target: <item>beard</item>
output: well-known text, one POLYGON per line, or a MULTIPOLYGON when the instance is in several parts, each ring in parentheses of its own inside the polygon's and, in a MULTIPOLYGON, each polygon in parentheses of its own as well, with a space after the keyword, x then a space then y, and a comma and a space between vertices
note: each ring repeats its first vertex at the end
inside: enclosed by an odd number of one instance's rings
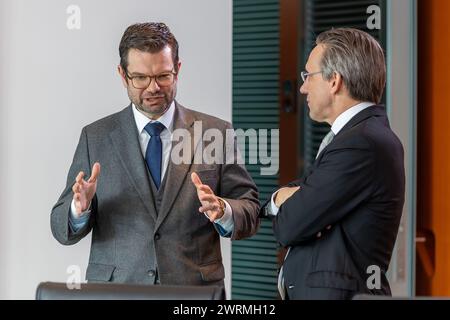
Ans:
POLYGON ((128 95, 131 101, 136 107, 137 109, 153 119, 157 119, 166 112, 172 103, 175 97, 176 91, 176 86, 168 92, 160 92, 153 94, 146 92, 139 94, 133 93, 129 88, 128 95))

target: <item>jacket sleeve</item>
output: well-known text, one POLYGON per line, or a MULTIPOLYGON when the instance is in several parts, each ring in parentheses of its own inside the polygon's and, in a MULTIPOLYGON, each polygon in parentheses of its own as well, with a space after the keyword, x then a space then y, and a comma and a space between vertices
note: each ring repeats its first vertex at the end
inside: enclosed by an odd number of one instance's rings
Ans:
POLYGON ((69 222, 70 208, 73 197, 72 187, 75 181, 76 176, 80 171, 84 172, 86 176, 90 176, 91 165, 89 159, 87 136, 86 130, 83 128, 79 141, 67 178, 66 187, 53 207, 51 213, 50 221, 52 234, 58 242, 64 245, 68 245, 75 244, 88 234, 92 228, 94 222, 96 209, 97 205, 97 201, 95 195, 92 204, 92 210, 89 221, 84 228, 80 230, 75 234, 72 233, 69 227, 69 222))
POLYGON ((274 234, 277 240, 284 246, 290 246, 297 245, 314 237, 319 232, 337 223, 343 219, 372 194, 375 170, 375 157, 369 143, 360 141, 359 143, 332 148, 325 153, 316 168, 304 179, 298 183, 300 189, 282 205, 273 223, 274 234))
POLYGON ((268 205, 269 207, 273 204, 271 204, 273 195, 281 189, 285 187, 295 187, 300 186, 300 184, 302 180, 299 179, 291 182, 286 185, 280 187, 275 190, 271 193, 269 198, 261 205, 259 213, 259 217, 261 218, 265 218, 271 220, 273 220, 274 219, 274 215, 267 215, 266 208, 268 205))
MULTIPOLYGON (((240 164, 237 146, 236 136, 234 136, 233 144, 234 150, 227 150, 226 145, 224 152, 226 159, 227 153, 236 151, 233 163, 227 163, 226 160, 221 169, 220 196, 229 203, 232 209, 232 214, 234 223, 234 227, 231 236, 231 240, 237 240, 249 237, 255 234, 258 230, 260 222, 258 215, 260 207, 257 188, 250 175, 245 168, 244 164, 240 164)), ((227 129, 232 129, 231 125, 227 124, 227 129)))

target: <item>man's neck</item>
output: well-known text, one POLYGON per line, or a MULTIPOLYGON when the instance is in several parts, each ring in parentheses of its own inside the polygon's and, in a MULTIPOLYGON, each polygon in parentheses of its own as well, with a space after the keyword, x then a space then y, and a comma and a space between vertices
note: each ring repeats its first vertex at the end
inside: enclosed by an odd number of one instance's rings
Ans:
POLYGON ((347 99, 341 99, 343 100, 337 102, 335 107, 332 107, 335 111, 332 117, 326 121, 330 126, 333 125, 333 124, 337 117, 349 109, 357 105, 363 101, 360 101, 349 98, 345 98, 347 99))

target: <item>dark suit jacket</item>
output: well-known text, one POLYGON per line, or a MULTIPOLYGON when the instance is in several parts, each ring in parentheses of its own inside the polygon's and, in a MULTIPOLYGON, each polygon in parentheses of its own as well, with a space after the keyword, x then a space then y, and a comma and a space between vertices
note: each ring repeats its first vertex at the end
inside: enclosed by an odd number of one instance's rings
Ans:
MULTIPOLYGON (((195 188, 190 177, 192 172, 197 172, 204 183, 209 185, 216 194, 227 200, 233 211, 234 230, 230 238, 239 239, 255 234, 259 224, 258 218, 259 204, 256 186, 244 166, 236 164, 175 164, 169 160, 166 175, 166 181, 159 212, 156 211, 154 196, 151 191, 149 175, 139 144, 137 128, 130 105, 124 110, 88 125, 83 129, 67 179, 67 185, 51 212, 51 229, 55 238, 62 244, 69 245, 76 243, 92 230, 92 243, 86 278, 92 282, 107 282, 152 284, 155 280, 155 272, 157 268, 161 284, 176 285, 223 285, 224 271, 220 248, 220 237, 214 226, 198 209, 200 205, 195 188), (88 225, 75 234, 71 233, 68 224, 70 205, 73 197, 72 186, 79 171, 84 171, 88 177, 95 161, 100 161, 101 168, 96 195, 92 203, 92 211, 88 225)), ((225 130, 230 129, 230 124, 217 118, 185 108, 177 103, 174 118, 174 129, 184 129, 194 137, 194 121, 201 121, 203 131, 213 128, 219 130, 225 138, 225 130)), ((205 147, 206 143, 201 140, 195 147, 205 147)), ((192 161, 195 153, 193 143, 191 147, 192 161)))
MULTIPOLYGON (((390 295, 390 288, 385 274, 388 268, 398 229, 404 203, 405 177, 403 146, 391 129, 383 106, 372 106, 362 111, 349 121, 322 152, 301 180, 293 182, 290 186, 301 186, 299 190, 281 206, 273 225, 275 237, 284 246, 291 248, 283 267, 286 289, 291 299, 348 299, 357 293, 390 295), (368 277, 374 274, 368 266, 380 267, 380 289, 369 289, 367 285, 368 277)), ((368 282, 377 285, 371 277, 368 282)))

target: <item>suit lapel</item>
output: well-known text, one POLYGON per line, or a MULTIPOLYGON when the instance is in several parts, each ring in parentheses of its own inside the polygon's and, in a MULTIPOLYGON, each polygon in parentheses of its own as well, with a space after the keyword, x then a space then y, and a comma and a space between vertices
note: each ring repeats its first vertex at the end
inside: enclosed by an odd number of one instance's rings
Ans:
MULTIPOLYGON (((184 183, 191 183, 190 178, 186 176, 193 162, 195 148, 193 144, 194 130, 193 124, 195 119, 190 111, 184 108, 175 101, 176 108, 174 116, 174 124, 173 129, 186 129, 190 133, 191 141, 191 162, 186 164, 182 163, 178 165, 172 163, 171 157, 170 156, 165 180, 165 186, 160 209, 158 215, 155 229, 156 231, 169 213, 179 193, 180 189, 184 183)), ((172 142, 172 149, 174 145, 172 142)))
POLYGON ((140 149, 137 130, 131 105, 118 114, 117 125, 115 130, 110 133, 114 149, 119 159, 121 164, 124 168, 145 207, 155 221, 157 219, 153 196, 151 190, 149 179, 145 162, 140 149))

